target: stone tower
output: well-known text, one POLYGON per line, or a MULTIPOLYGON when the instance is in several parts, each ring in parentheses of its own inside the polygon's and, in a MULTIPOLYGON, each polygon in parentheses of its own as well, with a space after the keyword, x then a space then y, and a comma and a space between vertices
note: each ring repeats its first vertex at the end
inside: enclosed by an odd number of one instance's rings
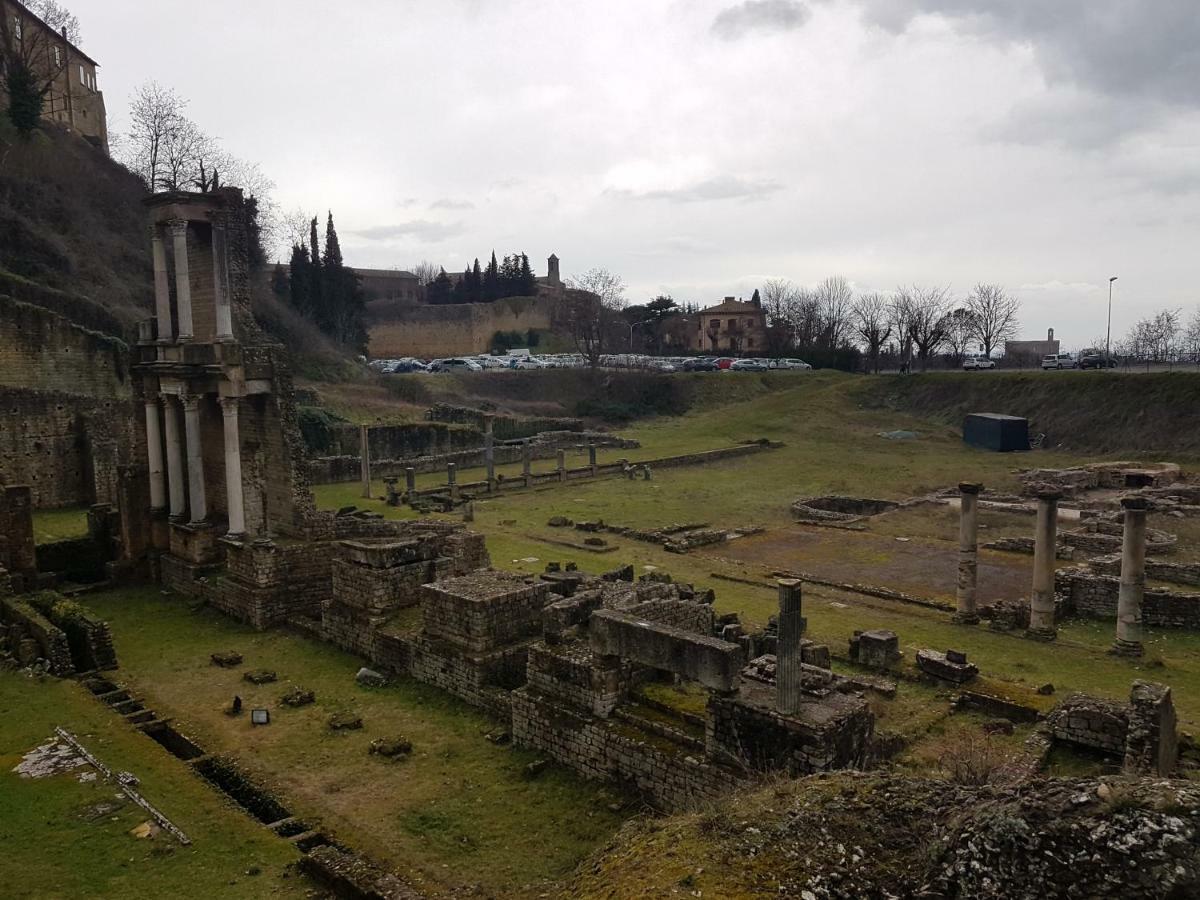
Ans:
POLYGON ((553 253, 548 257, 547 264, 547 280, 550 285, 557 286, 562 286, 559 265, 559 258, 553 253))

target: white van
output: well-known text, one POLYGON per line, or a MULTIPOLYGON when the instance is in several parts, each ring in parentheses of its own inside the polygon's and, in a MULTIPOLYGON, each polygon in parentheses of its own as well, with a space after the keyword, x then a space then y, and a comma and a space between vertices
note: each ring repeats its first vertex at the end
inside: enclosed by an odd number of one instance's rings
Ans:
POLYGON ((1040 367, 1044 370, 1056 369, 1060 370, 1077 368, 1077 362, 1072 354, 1068 353, 1061 353, 1044 356, 1040 367))

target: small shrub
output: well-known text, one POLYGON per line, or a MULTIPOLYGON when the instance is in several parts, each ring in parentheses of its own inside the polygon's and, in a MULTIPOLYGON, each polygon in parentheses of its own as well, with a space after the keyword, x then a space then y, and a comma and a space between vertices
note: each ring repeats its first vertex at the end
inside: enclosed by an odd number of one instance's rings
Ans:
POLYGON ((957 784, 976 786, 993 783, 1013 758, 1013 754, 990 735, 968 729, 963 729, 943 736, 936 747, 938 767, 947 779, 957 784))

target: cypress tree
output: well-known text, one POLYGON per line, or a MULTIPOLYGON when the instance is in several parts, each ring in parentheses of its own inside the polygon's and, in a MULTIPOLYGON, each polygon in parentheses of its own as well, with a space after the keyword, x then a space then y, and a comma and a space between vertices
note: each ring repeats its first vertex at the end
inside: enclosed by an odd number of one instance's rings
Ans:
POLYGON ((481 299, 486 302, 494 301, 499 296, 500 286, 500 275, 494 249, 489 263, 483 274, 482 291, 481 299))
POLYGON ((308 269, 309 281, 308 293, 309 315, 322 331, 328 334, 332 332, 324 298, 322 270, 320 259, 317 225, 317 217, 314 216, 310 223, 309 265, 308 269))
POLYGON ((293 246, 290 263, 290 298, 291 304, 296 311, 305 316, 311 316, 312 308, 310 288, 312 283, 310 261, 307 247, 303 243, 293 246))
POLYGON ((324 253, 322 260, 324 266, 338 268, 343 267, 343 260, 339 241, 330 210, 328 214, 326 229, 326 241, 324 253))
POLYGON ((475 258, 471 273, 469 296, 469 302, 479 302, 482 300, 483 276, 481 267, 478 258, 475 258))
POLYGON ((520 283, 519 295, 524 296, 533 296, 536 292, 536 278, 531 268, 528 257, 525 253, 522 253, 519 273, 520 283))

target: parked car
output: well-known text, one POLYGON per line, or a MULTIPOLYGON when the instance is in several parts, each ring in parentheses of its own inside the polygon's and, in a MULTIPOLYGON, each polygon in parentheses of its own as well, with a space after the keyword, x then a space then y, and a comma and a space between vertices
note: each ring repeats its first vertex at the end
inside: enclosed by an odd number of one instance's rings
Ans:
POLYGON ((546 364, 539 359, 530 356, 524 357, 514 357, 507 367, 511 369, 518 369, 522 370, 529 369, 542 369, 547 368, 546 364))
POLYGON ((1073 356, 1069 353, 1061 353, 1043 356, 1041 367, 1043 370, 1076 368, 1078 364, 1073 356))
POLYGON ((435 360, 430 364, 431 371, 438 372, 464 371, 473 372, 478 372, 482 371, 482 367, 476 362, 470 359, 458 358, 447 358, 435 360))
POLYGON ((769 367, 766 361, 759 359, 738 359, 733 362, 729 368, 734 371, 769 371, 769 367))
POLYGON ((713 360, 717 369, 724 370, 728 370, 736 360, 735 358, 727 357, 719 357, 713 360))
POLYGON ((702 357, 698 358, 692 358, 685 360, 679 368, 682 371, 690 372, 701 371, 714 371, 719 368, 716 364, 716 359, 712 357, 702 357))
POLYGON ((792 370, 808 370, 812 368, 811 365, 801 360, 792 358, 781 358, 768 361, 769 368, 775 369, 792 370))
POLYGON ((963 366, 964 371, 991 369, 996 369, 996 362, 986 355, 968 355, 964 357, 963 366))
POLYGON ((488 355, 481 355, 471 359, 484 370, 492 369, 507 368, 509 361, 507 358, 488 355))
POLYGON ((392 374, 404 374, 418 372, 423 373, 427 373, 431 371, 430 367, 419 360, 410 358, 395 361, 387 371, 392 374))
POLYGON ((1115 368, 1117 364, 1113 358, 1102 351, 1097 349, 1084 351, 1079 358, 1077 366, 1081 369, 1092 369, 1115 368))

